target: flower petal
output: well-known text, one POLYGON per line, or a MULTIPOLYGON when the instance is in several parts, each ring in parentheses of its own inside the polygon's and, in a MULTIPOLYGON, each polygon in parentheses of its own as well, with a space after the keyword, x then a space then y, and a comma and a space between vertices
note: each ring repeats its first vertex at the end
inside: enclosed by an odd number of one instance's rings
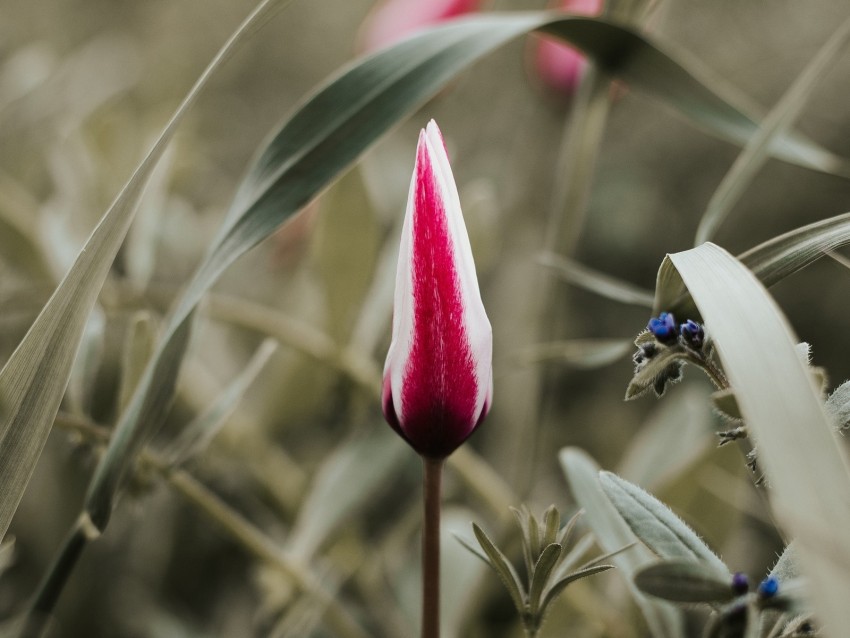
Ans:
POLYGON ((385 367, 384 410, 390 424, 421 454, 432 457, 446 457, 471 434, 488 410, 492 395, 492 333, 481 299, 470 246, 460 207, 459 198, 441 134, 433 120, 420 135, 416 161, 402 233, 396 284, 392 342, 385 367))

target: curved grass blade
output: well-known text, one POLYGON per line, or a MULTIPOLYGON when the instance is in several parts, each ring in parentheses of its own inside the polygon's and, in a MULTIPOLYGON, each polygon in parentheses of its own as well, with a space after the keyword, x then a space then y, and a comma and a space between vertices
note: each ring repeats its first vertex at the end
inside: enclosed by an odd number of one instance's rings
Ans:
MULTIPOLYGON (((705 72, 687 69, 676 61, 681 52, 669 55, 632 30, 597 19, 569 17, 551 13, 496 13, 459 20, 427 31, 350 66, 310 97, 273 137, 255 163, 236 196, 215 247, 195 279, 197 289, 212 280, 243 252, 260 241, 295 210, 304 205, 394 124, 468 66, 506 42, 537 28, 582 48, 605 71, 620 76, 636 88, 647 90, 716 134, 744 143, 757 129, 754 119, 745 113, 750 108, 733 106, 737 99, 723 98, 716 92, 698 78, 705 72)), ((850 174, 843 161, 808 143, 785 136, 777 146, 776 154, 815 169, 850 174)), ((187 294, 185 306, 192 306, 194 294, 187 294)))
POLYGON ((850 525, 850 477, 847 460, 821 403, 820 392, 795 348, 798 341, 787 321, 767 291, 744 265, 719 247, 709 243, 694 249, 668 256, 687 286, 708 326, 750 432, 759 450, 759 457, 771 486, 771 503, 778 520, 794 538, 795 553, 800 571, 808 579, 811 603, 820 622, 829 627, 850 627, 850 607, 846 604, 847 570, 850 565, 850 538, 844 532, 850 525))
POLYGON ((389 483, 393 475, 407 456, 407 449, 392 432, 385 428, 381 428, 368 435, 344 442, 323 463, 301 507, 288 542, 291 553, 306 563, 334 530, 359 508, 364 506, 380 487, 389 483))
POLYGON ((248 389, 265 366, 278 347, 276 340, 269 338, 263 341, 247 364, 236 378, 219 394, 211 405, 189 423, 169 446, 167 452, 167 462, 176 468, 201 452, 210 442, 225 424, 236 408, 248 389))
POLYGON ((544 253, 538 258, 538 262, 553 269, 567 282, 599 295, 621 303, 640 306, 649 309, 653 307, 654 293, 628 282, 588 267, 572 259, 551 253, 544 253))
POLYGON ((824 45, 765 118, 755 135, 751 137, 713 194, 696 232, 695 246, 710 239, 767 159, 770 146, 773 140, 789 128, 800 114, 818 81, 822 78, 845 48, 850 37, 850 19, 847 19, 824 45))
POLYGON ((609 365, 621 359, 634 351, 633 339, 575 339, 536 344, 522 349, 515 355, 521 364, 529 364, 552 360, 580 369, 595 369, 609 365))
MULTIPOLYGON (((850 213, 845 213, 798 228, 771 239, 739 255, 738 259, 753 272, 763 285, 769 287, 817 260, 830 251, 850 243, 850 213)), ((657 274, 656 297, 653 309, 654 314, 667 310, 682 318, 699 316, 692 298, 687 292, 680 276, 671 262, 665 259, 657 274)))
MULTIPOLYGON (((637 543, 637 539, 629 527, 605 495, 599 481, 599 466, 584 452, 576 448, 563 448, 559 454, 559 459, 571 491, 578 504, 585 512, 585 519, 597 538, 598 544, 607 552, 614 552, 624 547, 637 543)), ((682 613, 669 603, 651 599, 637 589, 632 580, 633 575, 641 568, 653 562, 656 558, 644 545, 637 544, 628 551, 614 556, 612 560, 623 575, 634 599, 641 610, 653 635, 658 638, 677 638, 683 634, 682 613)))

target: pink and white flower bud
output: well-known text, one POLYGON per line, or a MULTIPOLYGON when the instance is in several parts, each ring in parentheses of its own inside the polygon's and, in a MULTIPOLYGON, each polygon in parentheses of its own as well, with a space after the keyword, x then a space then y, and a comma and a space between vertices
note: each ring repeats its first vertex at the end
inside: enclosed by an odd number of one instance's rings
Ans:
POLYGON ((492 400, 492 331, 481 300, 471 249, 460 206, 459 198, 441 134, 435 122, 431 121, 420 134, 414 171, 402 232, 395 291, 392 338, 384 370, 382 402, 385 419, 422 456, 438 459, 446 457, 467 439, 487 414, 492 400))
POLYGON ((478 10, 481 0, 387 0, 378 4, 367 17, 360 32, 358 51, 369 52, 390 45, 422 28, 478 10))
MULTIPOLYGON (((538 76, 548 86, 554 90, 570 96, 574 93, 583 75, 587 62, 586 58, 582 53, 557 39, 548 37, 539 37, 535 53, 535 65, 538 76)), ((557 5, 564 11, 575 15, 594 16, 601 14, 603 6, 603 0, 564 0, 557 5)))

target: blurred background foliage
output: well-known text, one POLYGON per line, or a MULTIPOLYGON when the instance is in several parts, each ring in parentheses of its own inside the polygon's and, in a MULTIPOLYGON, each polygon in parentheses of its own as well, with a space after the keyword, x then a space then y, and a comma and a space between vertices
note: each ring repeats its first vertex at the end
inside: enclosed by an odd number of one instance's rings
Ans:
MULTIPOLYGON (((532 357, 528 349, 545 340, 632 337, 645 326, 649 310, 617 303, 560 282, 547 289, 554 318, 541 332, 534 295, 556 273, 539 262, 560 177, 557 170, 571 99, 545 91, 530 68, 531 39, 510 44, 479 63, 373 148, 360 163, 300 215, 230 268, 204 305, 167 428, 179 429, 215 399, 267 335, 284 340, 210 446, 187 466, 192 475, 309 568, 377 635, 413 635, 418 605, 419 460, 401 442, 387 441, 374 388, 388 341, 394 258, 418 129, 433 116, 447 137, 495 339, 495 403, 490 418, 469 444, 505 484, 491 486, 491 502, 450 470, 446 487, 446 527, 469 535, 471 519, 520 548, 506 508, 525 502, 537 513, 553 502, 564 511, 573 506, 554 452, 565 445, 578 446, 667 502, 738 570, 762 574, 781 545, 735 449, 714 449, 713 431, 721 426, 707 406, 708 383, 693 373, 664 400, 622 401, 632 368, 627 356, 596 370, 556 357, 532 357), (336 350, 349 344, 372 357, 354 362, 360 381, 341 371, 336 350)), ((3 0, 0 10, 0 360, 11 354, 97 221, 200 71, 253 4, 250 0, 59 0, 49 3, 3 0)), ((59 420, 112 424, 119 410, 126 338, 142 310, 155 326, 203 254, 254 151, 308 90, 354 57, 358 29, 372 4, 366 0, 296 2, 272 19, 221 71, 190 114, 148 189, 133 227, 102 294, 59 420)), ((261 563, 184 493, 142 466, 104 538, 87 550, 60 602, 51 636, 161 636, 334 635, 315 596, 301 596, 282 573, 261 563)), ((696 130, 659 103, 619 85, 601 147, 584 229, 576 229, 574 259, 650 290, 663 254, 689 248, 706 203, 738 152, 736 148, 696 130)), ((679 46, 764 106, 773 104, 847 13, 842 0, 715 1, 663 0, 648 27, 659 40, 679 46)), ((0 614, 8 619, 24 605, 78 513, 98 449, 85 435, 55 428, 10 530, 16 539, 14 561, 0 580, 0 614)), ((847 211, 850 185, 842 179, 771 160, 717 234, 716 241, 734 254, 792 228, 847 211)), ((850 365, 841 348, 850 282, 846 268, 827 258, 785 281, 772 292, 835 383, 850 376, 850 365)), ((445 538, 449 636, 513 636, 520 631, 498 582, 451 538, 445 538)), ((640 636, 644 630, 614 572, 571 586, 546 626, 552 635, 640 636)), ((799 121, 799 129, 838 154, 850 156, 846 93, 850 58, 836 62, 799 121)), ((545 2, 490 2, 494 9, 541 9, 545 2)))

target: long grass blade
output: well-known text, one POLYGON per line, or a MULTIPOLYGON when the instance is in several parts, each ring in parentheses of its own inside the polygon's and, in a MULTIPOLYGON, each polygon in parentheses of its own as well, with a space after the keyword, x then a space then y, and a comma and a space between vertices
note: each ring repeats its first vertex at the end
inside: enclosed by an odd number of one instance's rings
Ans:
POLYGON ((626 304, 652 308, 654 297, 653 292, 598 271, 565 257, 549 253, 545 253, 539 257, 538 261, 542 264, 553 268, 565 281, 606 298, 626 304))
POLYGON ((846 46, 850 37, 850 19, 849 17, 827 41, 763 121, 756 134, 751 137, 713 194, 697 229, 695 246, 710 239, 768 158, 769 148, 774 139, 790 128, 807 103, 816 84, 826 73, 846 46))
MULTIPOLYGON (((769 287, 816 261, 833 250, 850 243, 850 213, 845 213, 798 228, 771 239, 739 255, 738 259, 753 272, 762 284, 769 287)), ((695 317, 696 308, 673 264, 666 259, 657 273, 656 297, 653 309, 654 314, 666 310, 674 313, 681 318, 695 317)))

